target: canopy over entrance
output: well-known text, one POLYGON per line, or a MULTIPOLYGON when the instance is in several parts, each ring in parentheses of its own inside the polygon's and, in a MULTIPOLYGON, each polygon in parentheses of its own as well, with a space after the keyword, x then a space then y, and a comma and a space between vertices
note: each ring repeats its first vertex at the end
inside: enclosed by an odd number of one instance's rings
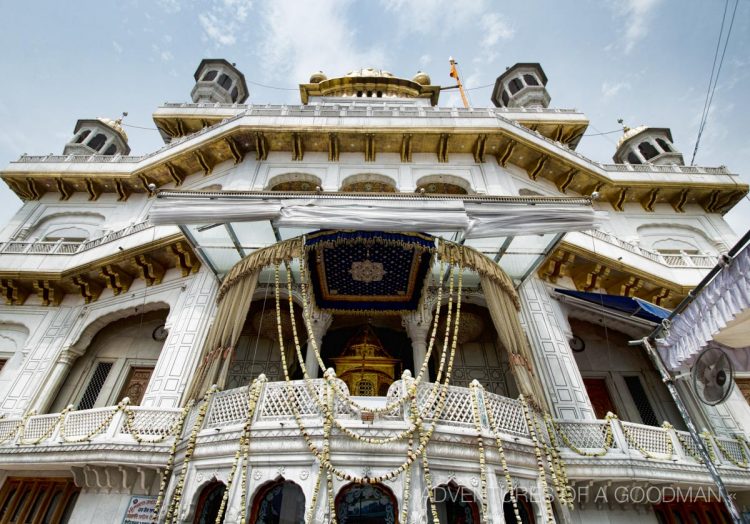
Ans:
POLYGON ((393 194, 305 192, 161 191, 151 211, 150 220, 157 224, 178 224, 203 261, 220 279, 238 262, 255 251, 282 241, 323 229, 402 232, 420 231, 473 248, 501 267, 517 286, 537 269, 567 231, 593 229, 606 218, 606 213, 595 212, 589 198, 549 197, 497 197, 470 195, 393 194))

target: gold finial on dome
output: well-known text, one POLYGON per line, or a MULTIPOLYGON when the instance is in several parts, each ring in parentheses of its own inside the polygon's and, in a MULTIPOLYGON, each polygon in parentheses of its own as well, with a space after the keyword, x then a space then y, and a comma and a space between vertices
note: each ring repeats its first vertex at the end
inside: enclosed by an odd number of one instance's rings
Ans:
POLYGON ((422 71, 418 71, 414 77, 411 80, 421 85, 429 85, 431 84, 431 80, 429 75, 422 71))
POLYGON ((323 81, 327 80, 327 76, 321 71, 316 71, 318 72, 313 73, 310 78, 309 83, 319 83, 323 81))

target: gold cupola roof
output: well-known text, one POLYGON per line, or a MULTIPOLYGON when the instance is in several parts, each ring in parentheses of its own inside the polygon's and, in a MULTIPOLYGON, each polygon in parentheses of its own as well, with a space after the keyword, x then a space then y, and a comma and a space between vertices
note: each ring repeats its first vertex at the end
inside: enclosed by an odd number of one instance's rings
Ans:
POLYGON ((346 97, 387 98, 391 97, 406 98, 429 98, 432 106, 437 105, 440 89, 439 85, 429 85, 429 75, 420 72, 414 79, 400 78, 385 70, 369 67, 350 71, 341 77, 329 78, 321 71, 314 73, 307 84, 299 84, 302 104, 308 104, 310 97, 346 97))

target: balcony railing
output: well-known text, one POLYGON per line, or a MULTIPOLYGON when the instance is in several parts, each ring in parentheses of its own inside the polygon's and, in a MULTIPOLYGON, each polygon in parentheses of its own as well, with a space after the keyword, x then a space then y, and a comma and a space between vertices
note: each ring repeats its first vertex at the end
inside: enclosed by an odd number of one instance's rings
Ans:
MULTIPOLYGON (((50 414, 0 419, 0 457, 8 450, 48 448, 75 444, 150 445, 165 450, 175 437, 183 411, 177 408, 132 407, 122 403, 117 406, 50 414)), ((537 413, 537 429, 541 440, 548 443, 555 441, 565 458, 604 457, 622 460, 654 460, 695 466, 701 463, 696 447, 686 432, 673 430, 671 426, 655 427, 615 419, 578 421, 560 420, 547 422, 537 413)), ((472 395, 481 395, 478 404, 483 434, 492 439, 492 431, 487 421, 494 419, 501 434, 514 441, 532 445, 522 402, 484 391, 452 386, 448 387, 444 410, 437 416, 427 404, 433 384, 421 384, 416 400, 427 413, 425 421, 438 424, 438 433, 475 431, 472 409, 472 395)), ((275 423, 294 426, 294 414, 289 402, 289 387, 292 391, 299 415, 309 421, 308 427, 315 427, 313 420, 322 419, 313 393, 323 400, 324 382, 321 378, 307 385, 303 381, 266 383, 263 387, 252 424, 256 429, 267 428, 275 423)), ((247 415, 248 386, 213 394, 200 430, 212 435, 226 428, 234 428, 227 433, 236 436, 236 428, 245 423, 247 415)), ((744 437, 733 438, 704 435, 704 440, 715 462, 722 467, 748 470, 750 451, 744 437)), ((383 433, 399 430, 410 419, 401 406, 388 414, 376 417, 372 427, 383 433)), ((361 424, 360 417, 347 403, 340 401, 334 410, 342 423, 361 424)), ((185 418, 181 438, 190 434, 197 419, 198 406, 194 406, 185 418)), ((383 403, 405 393, 402 381, 396 381, 383 403)), ((346 385, 340 380, 337 387, 346 393, 346 385)))
POLYGON ((664 255, 660 253, 643 248, 634 243, 626 241, 608 233, 598 230, 581 232, 581 233, 607 243, 621 248, 634 254, 642 256, 660 264, 671 267, 706 268, 712 268, 718 263, 718 256, 714 255, 681 254, 671 255, 664 255))
POLYGON ((148 221, 144 221, 109 233, 100 237, 82 242, 67 242, 62 240, 56 241, 9 241, 0 243, 0 254, 32 254, 55 255, 70 255, 80 253, 95 248, 99 246, 145 230, 151 227, 148 221))

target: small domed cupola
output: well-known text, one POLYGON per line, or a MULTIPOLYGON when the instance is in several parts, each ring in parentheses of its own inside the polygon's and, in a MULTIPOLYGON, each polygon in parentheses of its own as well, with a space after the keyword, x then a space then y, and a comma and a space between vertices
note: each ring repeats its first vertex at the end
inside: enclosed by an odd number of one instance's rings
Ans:
POLYGON ((421 85, 430 85, 431 81, 430 76, 426 73, 422 71, 418 71, 416 75, 412 78, 412 81, 417 83, 421 85))
POLYGON ((412 80, 397 77, 389 71, 369 67, 353 70, 340 77, 329 78, 323 73, 319 71, 311 75, 309 83, 299 85, 302 104, 309 104, 312 98, 313 103, 317 103, 326 98, 330 100, 338 98, 357 98, 422 99, 429 100, 430 105, 437 105, 440 90, 440 86, 430 85, 430 76, 420 71, 412 80))
MULTIPOLYGON (((122 118, 115 120, 107 118, 88 119, 78 120, 71 140, 65 146, 63 153, 77 155, 91 155, 95 154, 106 155, 128 155, 130 151, 127 135, 122 126, 122 118)), ((124 118, 128 113, 123 113, 124 118)))
POLYGON ((248 91, 244 75, 231 63, 223 59, 203 59, 196 70, 194 76, 196 83, 191 92, 192 102, 199 103, 244 103, 248 97, 248 91))
POLYGON ((655 165, 684 165, 683 155, 673 146, 671 131, 667 128, 654 128, 643 126, 632 128, 624 126, 624 133, 619 140, 613 159, 615 163, 640 164, 649 163, 655 165))
POLYGON ((540 107, 544 108, 548 107, 551 98, 546 89, 547 77, 539 63, 516 63, 497 78, 491 97, 492 101, 496 107, 506 107, 510 108, 521 107, 527 108, 540 107))

